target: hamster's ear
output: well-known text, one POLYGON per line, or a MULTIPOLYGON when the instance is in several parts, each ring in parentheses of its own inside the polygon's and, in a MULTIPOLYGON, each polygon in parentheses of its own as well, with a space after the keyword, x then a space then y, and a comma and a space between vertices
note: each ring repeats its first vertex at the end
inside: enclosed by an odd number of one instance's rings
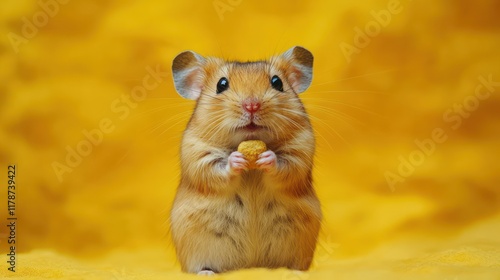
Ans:
POLYGON ((195 100, 199 98, 203 87, 204 73, 203 66, 206 60, 203 56, 191 51, 185 51, 176 56, 173 61, 172 68, 174 83, 176 90, 182 97, 195 100))
POLYGON ((293 89, 297 93, 301 93, 305 91, 310 85, 312 81, 313 56, 311 52, 304 48, 299 46, 295 46, 284 53, 281 56, 290 66, 286 71, 288 81, 293 89))

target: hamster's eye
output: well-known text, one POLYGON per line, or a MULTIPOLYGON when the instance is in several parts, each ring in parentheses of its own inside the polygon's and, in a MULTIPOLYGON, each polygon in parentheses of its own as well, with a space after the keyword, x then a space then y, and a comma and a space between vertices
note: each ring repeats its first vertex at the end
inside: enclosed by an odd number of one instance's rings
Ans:
POLYGON ((217 88, 216 93, 219 94, 223 92, 229 88, 229 82, 226 77, 222 77, 218 82, 217 84, 217 88))
POLYGON ((273 88, 281 92, 283 92, 283 85, 282 81, 278 76, 274 75, 271 79, 271 84, 273 88))

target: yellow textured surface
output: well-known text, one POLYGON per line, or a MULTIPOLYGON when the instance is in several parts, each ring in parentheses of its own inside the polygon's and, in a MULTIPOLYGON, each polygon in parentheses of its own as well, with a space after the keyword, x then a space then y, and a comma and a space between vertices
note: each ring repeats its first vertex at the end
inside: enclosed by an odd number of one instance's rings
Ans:
POLYGON ((280 270, 253 269, 226 274, 217 279, 494 279, 500 278, 500 147, 500 38, 499 1, 368 0, 364 1, 211 1, 123 1, 101 0, 56 2, 52 0, 7 0, 0 3, 0 175, 0 278, 46 279, 188 279, 196 277, 181 273, 170 241, 168 217, 179 175, 178 154, 180 137, 195 103, 179 98, 174 89, 170 72, 171 60, 180 52, 189 48, 201 54, 244 60, 262 59, 301 44, 315 55, 313 84, 309 90, 301 95, 313 123, 318 143, 314 174, 315 185, 322 204, 324 219, 313 267, 306 274, 280 270), (7 165, 16 163, 16 273, 8 271, 7 165))
POLYGON ((258 154, 259 155, 267 150, 266 144, 263 142, 259 140, 247 140, 249 141, 244 141, 239 144, 237 150, 244 155, 248 162, 249 162, 250 166, 253 166, 258 158, 258 154))

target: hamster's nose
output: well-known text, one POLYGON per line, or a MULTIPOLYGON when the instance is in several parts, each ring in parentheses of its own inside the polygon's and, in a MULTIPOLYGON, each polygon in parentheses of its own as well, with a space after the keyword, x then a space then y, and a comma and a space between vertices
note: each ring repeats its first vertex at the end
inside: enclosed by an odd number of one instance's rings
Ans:
POLYGON ((261 104, 257 99, 253 98, 249 98, 245 100, 244 100, 242 104, 243 108, 248 112, 252 114, 258 111, 261 105, 261 104))

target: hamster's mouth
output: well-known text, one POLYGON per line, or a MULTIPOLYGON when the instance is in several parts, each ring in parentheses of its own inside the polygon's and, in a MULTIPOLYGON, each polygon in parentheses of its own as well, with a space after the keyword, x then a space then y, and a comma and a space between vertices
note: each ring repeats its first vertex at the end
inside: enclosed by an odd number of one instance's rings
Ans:
POLYGON ((243 130, 252 132, 264 128, 263 126, 258 125, 253 122, 251 122, 251 123, 245 126, 241 127, 243 130))

